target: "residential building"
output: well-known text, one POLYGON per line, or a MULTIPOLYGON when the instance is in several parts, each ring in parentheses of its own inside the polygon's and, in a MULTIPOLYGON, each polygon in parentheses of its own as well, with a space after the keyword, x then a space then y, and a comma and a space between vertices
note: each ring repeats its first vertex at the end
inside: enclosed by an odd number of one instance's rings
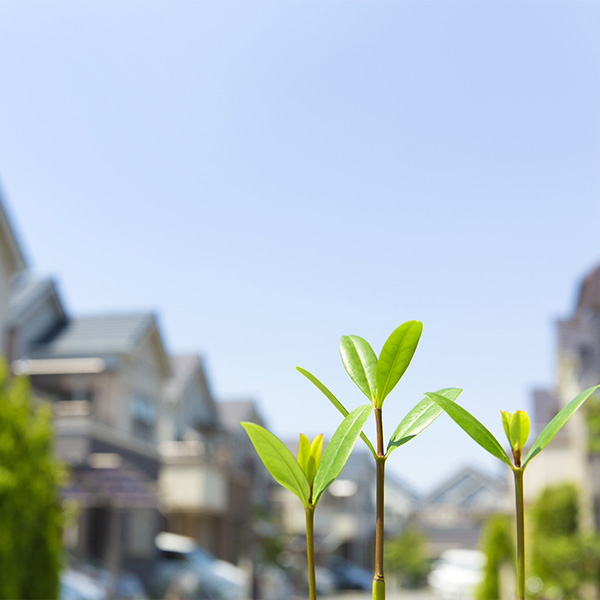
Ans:
MULTIPOLYGON (((537 432, 562 408, 573 398, 585 389, 600 383, 600 264, 584 278, 580 287, 575 308, 572 315, 558 322, 557 366, 555 385, 550 390, 535 390, 534 395, 534 421, 537 432)), ((528 467, 528 480, 525 492, 530 499, 534 499, 545 486, 566 481, 576 483, 583 495, 582 515, 586 525, 600 528, 600 454, 592 448, 588 418, 591 400, 570 419, 566 426, 552 442, 528 467)))
POLYGON ((192 537, 202 546, 220 558, 236 563, 250 555, 255 540, 253 508, 266 507, 268 500, 266 493, 266 473, 239 421, 250 421, 263 424, 254 402, 249 400, 216 403, 211 393, 203 363, 198 356, 179 356, 172 359, 172 377, 167 386, 166 401, 168 416, 164 421, 160 448, 163 464, 160 475, 160 493, 167 531, 192 537))
POLYGON ((165 388, 165 409, 160 430, 162 466, 159 479, 161 503, 167 531, 192 537, 203 547, 220 557, 227 556, 223 534, 224 522, 227 518, 228 490, 228 458, 226 441, 220 428, 218 410, 209 387, 203 363, 197 355, 171 357, 172 374, 165 388))
POLYGON ((438 557, 444 550, 455 549, 477 549, 482 525, 489 516, 508 511, 510 501, 508 480, 483 473, 471 467, 462 467, 435 488, 422 502, 417 512, 416 519, 419 529, 428 537, 430 557, 438 557))
POLYGON ((230 545, 231 556, 240 559, 241 557, 252 558, 259 541, 256 529, 260 517, 265 515, 270 510, 270 498, 268 492, 272 480, 240 423, 244 421, 267 426, 254 400, 250 399, 220 401, 218 405, 220 419, 223 429, 227 436, 228 458, 230 468, 228 512, 229 516, 224 534, 230 545))
POLYGON ((71 484, 62 492, 65 499, 75 500, 81 508, 79 519, 66 531, 66 542, 77 559, 90 561, 113 572, 130 571, 149 581, 155 555, 154 538, 160 527, 156 485, 159 469, 158 424, 163 404, 162 390, 170 374, 170 367, 155 317, 151 313, 119 314, 73 318, 66 315, 53 281, 22 280, 16 281, 11 306, 11 322, 15 336, 14 347, 18 357, 13 363, 14 372, 29 375, 36 396, 53 404, 56 437, 56 452, 70 467, 71 484))

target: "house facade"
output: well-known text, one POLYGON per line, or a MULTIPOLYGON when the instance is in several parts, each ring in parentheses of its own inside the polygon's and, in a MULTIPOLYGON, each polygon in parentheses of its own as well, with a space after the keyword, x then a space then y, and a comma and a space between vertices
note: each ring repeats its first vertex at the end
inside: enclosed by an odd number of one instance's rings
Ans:
POLYGON ((179 356, 172 359, 172 377, 167 386, 166 402, 168 415, 164 420, 160 448, 162 464, 159 480, 160 497, 167 531, 191 537, 219 558, 235 563, 250 557, 256 540, 253 529, 254 520, 253 509, 258 506, 265 507, 268 503, 266 473, 240 424, 240 420, 264 424, 254 402, 249 400, 222 402, 216 402, 211 393, 203 363, 198 356, 179 356))
MULTIPOLYGON (((584 278, 580 287, 575 308, 570 316, 558 322, 557 364, 555 385, 551 388, 534 390, 534 423, 538 433, 557 412, 582 391, 600 383, 600 264, 584 278)), ((563 482, 571 482, 577 485, 583 496, 582 516, 585 525, 600 528, 600 454, 592 445, 592 438, 600 433, 591 431, 589 419, 592 398, 575 414, 547 448, 528 466, 528 482, 527 489, 530 499, 535 498, 545 486, 563 482)))
POLYGON ((444 550, 457 549, 478 549, 482 525, 491 515, 507 512, 512 505, 512 499, 509 493, 509 483, 506 479, 489 475, 470 467, 461 467, 441 483, 422 501, 416 515, 416 522, 420 530, 427 536, 430 557, 438 557, 444 550))
POLYGON ((15 336, 14 346, 18 357, 12 363, 13 372, 29 376, 35 394, 39 399, 51 402, 53 406, 57 455, 70 466, 70 483, 63 492, 63 498, 76 502, 80 509, 79 517, 65 532, 65 542, 77 560, 87 561, 113 572, 128 571, 136 574, 149 584, 155 555, 154 538, 161 526, 157 489, 160 460, 158 448, 158 425, 163 409, 163 388, 170 375, 170 367, 154 315, 147 313, 72 318, 67 316, 59 300, 55 284, 51 280, 31 281, 16 281, 11 308, 11 322, 15 336))

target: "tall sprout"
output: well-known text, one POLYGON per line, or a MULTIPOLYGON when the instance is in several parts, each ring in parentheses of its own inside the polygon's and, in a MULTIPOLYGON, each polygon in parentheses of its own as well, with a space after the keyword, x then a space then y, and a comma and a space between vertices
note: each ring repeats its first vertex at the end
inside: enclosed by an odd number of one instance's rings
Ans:
POLYGON ((530 419, 525 411, 518 410, 511 414, 501 410, 503 426, 512 451, 512 461, 498 440, 474 417, 462 407, 451 402, 442 395, 435 393, 425 394, 441 408, 472 438, 484 449, 511 468, 514 474, 517 547, 517 581, 516 600, 525 600, 525 545, 523 476, 526 467, 550 442, 579 408, 600 386, 594 386, 581 393, 567 404, 548 424, 539 435, 523 461, 523 451, 530 433, 530 419))
MULTIPOLYGON (((412 360, 421 336, 423 325, 418 321, 408 321, 400 326, 389 336, 378 357, 366 340, 356 335, 342 336, 340 344, 342 361, 347 372, 361 391, 370 401, 376 424, 376 442, 375 446, 363 432, 361 437, 371 452, 376 463, 376 525, 375 568, 373 584, 373 600, 385 600, 384 551, 384 511, 385 467, 386 461, 392 451, 411 440, 434 421, 443 410, 429 398, 422 400, 405 416, 385 446, 383 428, 383 403, 405 373, 412 360)), ((296 368, 315 385, 343 415, 347 415, 348 411, 326 386, 313 375, 304 369, 296 368)), ((455 388, 446 388, 435 393, 452 404, 462 390, 455 388)))

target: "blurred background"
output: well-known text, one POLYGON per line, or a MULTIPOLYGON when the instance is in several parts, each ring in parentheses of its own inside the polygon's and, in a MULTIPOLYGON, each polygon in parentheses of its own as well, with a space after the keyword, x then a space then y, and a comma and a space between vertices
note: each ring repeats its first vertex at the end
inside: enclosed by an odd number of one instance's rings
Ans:
MULTIPOLYGON (((332 435, 340 420, 336 410, 293 367, 302 366, 317 375, 349 408, 364 402, 342 367, 338 347, 340 335, 361 334, 379 352, 388 335, 405 320, 423 320, 424 333, 411 367, 384 406, 387 436, 425 392, 453 386, 465 388, 460 402, 501 438, 500 410, 528 409, 537 433, 572 396, 600 380, 600 110, 600 4, 589 2, 160 2, 4 1, 0 3, 0 178, 0 323, 9 372, 27 377, 29 389, 4 374, 4 437, 0 439, 0 505, 5 515, 0 534, 2 573, 0 597, 47 597, 53 589, 70 598, 143 597, 289 598, 304 592, 303 515, 287 493, 273 486, 238 423, 243 419, 263 423, 295 451, 299 433, 332 435), (33 564, 49 576, 31 588, 33 564)), ((512 488, 505 472, 444 416, 388 460, 387 518, 390 585, 416 597, 483 598, 511 597, 512 488)), ((600 410, 594 399, 527 471, 529 593, 538 598, 595 597, 600 569, 598 557, 600 410)), ((374 466, 359 446, 339 481, 329 490, 317 512, 321 594, 367 585, 373 556, 374 466)))

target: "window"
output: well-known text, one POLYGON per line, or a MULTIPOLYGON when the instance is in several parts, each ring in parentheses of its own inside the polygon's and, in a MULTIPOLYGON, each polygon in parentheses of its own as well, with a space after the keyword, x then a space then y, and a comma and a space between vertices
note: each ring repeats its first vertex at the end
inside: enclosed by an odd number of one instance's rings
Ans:
POLYGON ((141 394, 135 394, 130 401, 130 414, 131 430, 134 435, 139 438, 150 441, 155 441, 156 417, 156 408, 154 402, 141 394))

